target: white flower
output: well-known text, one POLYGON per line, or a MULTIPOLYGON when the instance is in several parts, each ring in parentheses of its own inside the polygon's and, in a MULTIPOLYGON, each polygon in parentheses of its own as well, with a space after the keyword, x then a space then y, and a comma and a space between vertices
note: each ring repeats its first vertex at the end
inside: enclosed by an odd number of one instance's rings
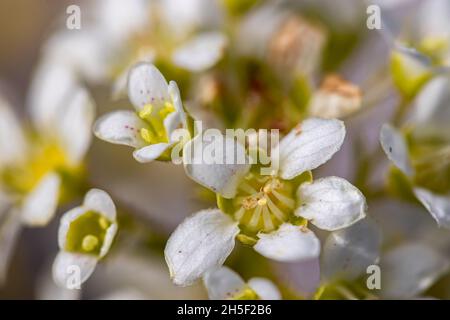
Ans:
POLYGON ((234 271, 227 267, 221 267, 219 268, 208 272, 204 275, 203 280, 204 284, 208 292, 208 295, 211 300, 226 300, 230 299, 235 300, 281 300, 281 294, 275 285, 269 280, 265 278, 251 278, 247 283, 234 271))
POLYGON ((98 119, 94 127, 94 134, 101 139, 112 143, 126 145, 135 148, 133 155, 138 162, 149 162, 156 159, 165 160, 170 160, 170 148, 179 141, 173 141, 172 133, 178 128, 186 126, 186 115, 183 109, 179 90, 177 84, 172 80, 168 85, 165 78, 154 65, 147 63, 140 63, 130 70, 128 81, 128 96, 136 111, 127 111, 123 110, 111 112, 98 119))
MULTIPOLYGON (((0 229, 0 256, 2 256, 0 267, 0 275, 6 272, 10 254, 22 225, 33 226, 45 226, 55 214, 58 201, 62 195, 62 176, 73 177, 72 182, 79 181, 82 170, 82 160, 90 144, 91 130, 95 109, 93 102, 86 90, 79 85, 69 70, 60 65, 54 66, 47 64, 42 66, 31 86, 40 89, 33 92, 30 99, 29 109, 33 126, 31 132, 25 131, 7 102, 0 97, 0 192, 8 205, 0 208, 0 214, 3 218, 3 223, 0 229)), ((66 184, 64 190, 70 191, 72 186, 66 184)))
POLYGON ((432 77, 437 74, 450 72, 450 6, 448 0, 430 0, 421 2, 419 6, 414 6, 415 12, 411 13, 411 8, 398 1, 384 7, 384 0, 381 4, 383 10, 381 14, 383 26, 380 31, 393 49, 392 62, 392 73, 394 82, 402 94, 407 98, 411 98, 415 96, 423 85, 432 77), (408 30, 410 34, 402 34, 404 30, 408 30), (404 28, 406 24, 410 28, 404 28))
POLYGON ((58 243, 60 251, 55 259, 53 266, 53 277, 56 283, 63 287, 80 285, 87 280, 94 270, 98 261, 106 255, 109 250, 117 231, 116 208, 110 196, 104 191, 97 189, 92 189, 86 194, 82 206, 74 208, 63 215, 60 221, 58 233, 58 243), (79 280, 79 283, 69 283, 70 279, 78 275, 80 279, 73 279, 73 281, 79 280), (79 268, 77 272, 75 268, 79 268))
MULTIPOLYGON (((151 30, 146 38, 154 40, 148 42, 142 41, 138 44, 138 51, 133 53, 115 80, 113 87, 113 98, 118 99, 126 94, 126 83, 127 75, 134 64, 142 62, 164 61, 191 72, 200 72, 208 70, 221 60, 228 42, 226 35, 219 29, 222 25, 223 13, 220 4, 215 0, 167 0, 159 2, 151 2, 148 9, 159 18, 154 25, 147 17, 146 28, 140 28, 141 33, 151 30)), ((116 25, 115 21, 111 18, 110 25, 116 25)))
MULTIPOLYGON (((217 193, 220 210, 216 209, 198 212, 181 223, 171 236, 166 246, 165 255, 173 281, 179 285, 189 285, 207 271, 221 265, 233 249, 236 236, 245 243, 254 245, 254 249, 265 257, 285 262, 304 260, 317 257, 320 252, 320 242, 313 232, 306 227, 307 221, 321 229, 331 231, 342 229, 351 225, 365 216, 366 212, 365 198, 360 191, 343 178, 329 177, 312 181, 310 170, 314 169, 329 160, 339 149, 344 140, 345 128, 341 121, 312 118, 303 122, 282 139, 273 152, 273 162, 279 154, 279 170, 269 175, 260 175, 259 167, 254 170, 247 164, 204 164, 201 155, 194 146, 205 138, 200 135, 187 143, 184 150, 184 161, 187 174, 194 180, 217 193), (188 155, 193 157, 187 160, 188 155)), ((224 137, 225 156, 230 151, 237 155, 243 147, 224 137)))

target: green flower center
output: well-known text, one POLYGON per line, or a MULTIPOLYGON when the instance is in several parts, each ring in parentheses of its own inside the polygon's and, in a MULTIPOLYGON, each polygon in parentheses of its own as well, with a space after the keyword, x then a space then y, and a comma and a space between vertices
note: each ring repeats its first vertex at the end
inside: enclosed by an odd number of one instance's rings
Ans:
POLYGON ((97 255, 99 255, 108 229, 112 223, 102 215, 94 211, 88 211, 71 222, 66 238, 66 244, 64 249, 69 252, 97 255))
POLYGON ((148 125, 145 127, 140 129, 140 135, 144 141, 150 144, 165 143, 169 142, 168 134, 164 125, 164 121, 167 116, 175 111, 174 107, 170 102, 165 102, 164 106, 157 110, 152 104, 148 104, 144 106, 142 110, 138 112, 138 116, 148 125))

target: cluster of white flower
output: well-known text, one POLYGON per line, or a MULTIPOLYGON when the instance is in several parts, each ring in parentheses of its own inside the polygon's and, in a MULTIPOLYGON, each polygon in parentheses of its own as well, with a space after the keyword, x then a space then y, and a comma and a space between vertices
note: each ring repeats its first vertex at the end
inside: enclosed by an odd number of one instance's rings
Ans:
MULTIPOLYGON (((89 12, 81 30, 60 30, 46 41, 26 99, 30 124, 21 124, 6 98, 0 97, 0 284, 4 281, 21 226, 47 227, 61 206, 83 201, 81 206, 70 209, 60 218, 57 238, 59 250, 53 262, 52 277, 59 290, 46 283, 41 289, 41 297, 66 294, 89 279, 95 268, 98 283, 109 273, 123 280, 118 291, 103 295, 107 298, 148 298, 141 286, 147 280, 167 289, 171 298, 180 294, 170 285, 185 286, 191 297, 198 297, 195 284, 202 279, 209 299, 274 299, 291 298, 338 299, 403 298, 441 296, 427 290, 450 271, 450 258, 445 252, 450 235, 437 233, 436 225, 422 219, 419 203, 429 211, 439 227, 450 229, 450 156, 449 103, 450 1, 431 0, 412 8, 418 12, 416 29, 409 34, 397 33, 404 1, 375 1, 382 9, 383 29, 373 32, 368 40, 357 28, 364 2, 342 4, 341 10, 325 10, 330 0, 308 1, 170 0, 100 0, 81 10, 89 12), (180 161, 183 174, 200 194, 204 210, 182 212, 184 220, 162 230, 141 222, 132 200, 123 195, 100 190, 85 158, 93 135, 109 143, 130 146, 141 173, 163 161, 170 172, 180 161), (229 129, 275 129, 282 134, 280 140, 253 135, 241 141, 223 133, 229 129), (157 247, 161 255, 141 262, 130 254, 135 244, 141 248, 157 247), (109 110, 95 120, 95 107, 119 102, 129 110, 109 110), (316 280, 312 290, 295 287, 301 273, 316 280), (383 105, 395 99, 399 102, 392 115, 379 115, 383 105), (390 60, 390 70, 374 48, 373 43, 381 43, 390 60), (368 270, 382 271, 382 276, 369 285, 368 270), (148 242, 160 231, 165 246, 148 242), (333 169, 346 178, 326 175, 333 169), (199 130, 199 122, 216 133, 199 130), (382 150, 394 166, 387 168, 382 150), (113 252, 103 264, 98 264, 113 247, 113 252), (381 146, 371 143, 375 131, 381 146), (228 161, 231 157, 242 156, 245 161, 228 161), (204 158, 206 149, 216 161, 204 158), (125 229, 113 246, 117 231, 125 229), (240 275, 255 274, 246 282, 240 275), (254 149, 264 155, 256 160, 254 149), (350 74, 347 81, 340 74, 350 74)), ((169 194, 163 200, 170 201, 177 195, 169 194)), ((171 179, 158 172, 157 179, 171 179)))

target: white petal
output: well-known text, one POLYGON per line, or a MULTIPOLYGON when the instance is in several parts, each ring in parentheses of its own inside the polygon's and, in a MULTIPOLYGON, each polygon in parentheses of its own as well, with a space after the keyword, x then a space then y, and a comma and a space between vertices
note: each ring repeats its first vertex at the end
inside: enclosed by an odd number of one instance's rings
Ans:
POLYGON ((311 118, 304 121, 294 129, 284 138, 280 141, 279 150, 281 177, 284 179, 291 179, 300 174, 306 171, 314 169, 326 162, 340 149, 345 137, 345 127, 342 121, 334 119, 329 119, 311 118))
POLYGON ((317 227, 325 230, 332 231, 347 227, 365 217, 366 213, 366 203, 364 195, 355 187, 346 180, 338 177, 327 177, 313 181, 312 183, 308 182, 303 183, 299 188, 297 192, 297 199, 301 204, 295 212, 295 215, 300 216, 308 220, 317 227))
POLYGON ((73 71, 67 65, 53 62, 48 59, 41 63, 38 68, 33 77, 30 89, 30 93, 27 99, 28 108, 34 125, 41 130, 48 129, 55 122, 57 113, 61 107, 68 103, 68 95, 78 87, 77 79, 73 71))
POLYGON ((86 209, 94 211, 103 215, 112 222, 116 221, 116 208, 113 201, 109 195, 105 191, 98 189, 91 189, 86 195, 84 199, 83 205, 86 209))
POLYGON ((155 59, 156 53, 153 48, 147 48, 139 50, 139 55, 137 59, 131 65, 126 68, 116 77, 112 87, 112 99, 115 100, 126 97, 127 91, 128 79, 128 75, 133 65, 142 62, 152 63, 155 59))
POLYGON ((148 63, 137 63, 130 71, 128 79, 128 95, 130 100, 137 110, 141 110, 144 105, 151 104, 157 108, 163 105, 165 101, 169 101, 168 85, 166 80, 159 70, 152 64, 148 63))
POLYGON ((450 197, 435 194, 425 189, 421 188, 414 188, 414 192, 416 196, 423 205, 429 212, 436 221, 440 227, 450 229, 450 197))
POLYGON ((178 285, 190 285, 208 271, 221 266, 232 250, 235 244, 235 238, 239 231, 237 223, 217 209, 201 211, 185 219, 177 228, 170 237, 165 248, 165 256, 173 282, 178 285))
POLYGON ((267 234, 262 232, 258 234, 259 239, 253 248, 260 254, 270 259, 286 262, 292 262, 311 259, 319 256, 320 252, 320 242, 313 232, 308 229, 286 223, 284 223, 275 231, 267 234))
POLYGON ((48 224, 55 214, 58 202, 61 180, 60 176, 53 172, 51 172, 44 176, 25 199, 22 208, 22 222, 31 226, 44 226, 48 224))
POLYGON ((183 161, 187 175, 198 183, 221 195, 226 198, 232 198, 236 193, 236 188, 240 181, 248 172, 250 168, 249 160, 246 156, 244 147, 233 139, 227 137, 221 134, 209 134, 207 130, 204 135, 198 135, 193 139, 186 143, 183 150, 183 161), (242 163, 238 163, 229 157, 233 156, 243 159, 242 163), (211 153, 205 150, 214 150, 216 157, 211 158, 211 153), (227 161, 227 158, 232 161, 227 161))
POLYGON ((60 251, 56 257, 52 268, 53 278, 57 285, 62 286, 60 287, 71 289, 79 280, 79 285, 85 282, 93 272, 97 264, 97 258, 94 256, 83 254, 78 254, 60 251))
POLYGON ((101 258, 105 256, 108 252, 111 246, 118 229, 118 227, 117 223, 113 223, 107 230, 105 236, 99 256, 101 258))
POLYGON ((172 58, 175 65, 186 69, 190 71, 197 72, 203 71, 215 65, 221 58, 227 41, 225 36, 221 33, 217 32, 208 32, 199 35, 175 51, 172 58))
POLYGON ((58 134, 62 144, 62 146, 66 152, 71 163, 77 164, 81 161, 90 145, 92 133, 92 125, 95 113, 95 107, 94 102, 86 90, 86 89, 79 87, 69 95, 67 100, 61 108, 59 112, 57 127, 58 127, 58 134))
POLYGON ((321 269, 323 276, 326 280, 343 279, 352 280, 358 277, 365 272, 367 267, 372 264, 376 263, 379 256, 379 252, 381 244, 381 233, 379 229, 370 219, 365 219, 347 228, 336 231, 330 234, 326 240, 323 248, 321 269))
POLYGON ((383 149, 388 158, 392 161, 394 165, 407 175, 410 176, 413 174, 413 169, 412 169, 408 153, 408 149, 404 137, 395 128, 388 124, 383 124, 380 133, 380 142, 383 149))
POLYGON ((25 137, 19 122, 10 105, 0 96, 0 166, 14 163, 23 159, 25 155, 26 147, 27 147, 25 137))
POLYGON ((212 300, 224 300, 233 298, 234 295, 238 294, 244 290, 246 286, 246 284, 240 276, 234 271, 227 267, 220 267, 220 268, 212 270, 206 273, 203 279, 204 284, 207 290, 209 299, 212 300))
POLYGON ((145 143, 141 137, 139 131, 141 128, 145 127, 145 123, 132 111, 127 111, 121 110, 119 111, 115 111, 104 115, 97 120, 94 126, 94 134, 101 139, 111 143, 125 145, 139 148, 145 145, 145 143))
POLYGON ((161 156, 161 154, 169 148, 171 147, 171 143, 158 143, 156 144, 152 144, 136 150, 133 153, 134 158, 139 162, 144 163, 150 162, 157 159, 157 158, 161 156))
POLYGON ((281 300, 281 294, 280 292, 273 282, 267 279, 263 278, 255 277, 256 278, 251 278, 248 282, 248 284, 252 290, 254 290, 257 294, 262 300, 281 300))
POLYGON ((58 232, 58 244, 60 249, 63 250, 65 249, 67 234, 70 227, 70 224, 76 219, 82 215, 86 213, 87 209, 83 206, 79 206, 72 209, 67 212, 61 217, 58 232))
POLYGON ((5 282, 11 257, 19 234, 21 230, 21 221, 20 212, 14 208, 4 207, 2 211, 4 212, 0 211, 0 275, 0 286, 5 282))
POLYGON ((169 84, 168 90, 173 104, 176 111, 179 115, 180 119, 184 124, 186 127, 186 116, 185 111, 183 107, 180 91, 176 82, 174 81, 170 81, 169 84))
POLYGON ((382 259, 380 267, 382 273, 381 278, 381 296, 388 298, 400 298, 405 299, 413 297, 422 293, 427 289, 441 276, 447 272, 449 265, 448 260, 443 256, 432 248, 421 244, 407 244, 397 247, 389 251, 382 259))

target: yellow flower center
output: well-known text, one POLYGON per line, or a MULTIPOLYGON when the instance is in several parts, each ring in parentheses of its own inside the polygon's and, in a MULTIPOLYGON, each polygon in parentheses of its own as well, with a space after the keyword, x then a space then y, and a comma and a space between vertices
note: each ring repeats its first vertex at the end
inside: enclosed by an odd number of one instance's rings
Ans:
POLYGON ((140 135, 144 141, 150 144, 163 143, 167 143, 169 140, 168 134, 164 125, 164 121, 166 117, 170 114, 175 111, 174 107, 170 102, 165 102, 164 106, 158 110, 151 104, 148 104, 143 107, 141 111, 138 112, 138 116, 148 125, 146 127, 140 129, 140 135))
POLYGON ((18 194, 25 194, 31 191, 46 174, 53 171, 63 173, 67 176, 79 173, 81 167, 70 165, 64 151, 58 143, 50 142, 45 142, 39 139, 31 139, 29 152, 26 156, 26 161, 21 163, 16 163, 5 168, 0 173, 0 181, 7 191, 18 194))

